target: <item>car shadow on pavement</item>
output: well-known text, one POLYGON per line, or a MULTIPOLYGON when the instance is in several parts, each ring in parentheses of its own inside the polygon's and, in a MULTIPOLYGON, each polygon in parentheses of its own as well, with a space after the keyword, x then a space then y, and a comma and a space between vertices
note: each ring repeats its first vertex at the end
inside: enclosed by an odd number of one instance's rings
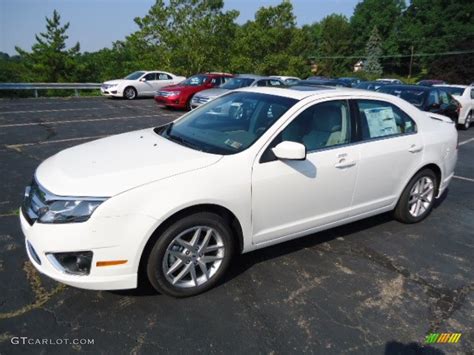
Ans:
POLYGON ((406 344, 399 342, 395 341, 391 341, 386 343, 385 348, 384 355, 399 355, 403 354, 414 355, 422 354, 423 355, 444 355, 445 353, 444 351, 435 348, 431 346, 421 345, 414 342, 406 344))

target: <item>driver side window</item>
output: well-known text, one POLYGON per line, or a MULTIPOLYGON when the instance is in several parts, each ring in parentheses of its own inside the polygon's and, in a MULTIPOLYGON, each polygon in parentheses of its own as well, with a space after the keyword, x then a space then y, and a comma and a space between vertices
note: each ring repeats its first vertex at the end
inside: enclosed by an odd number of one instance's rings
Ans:
POLYGON ((301 143, 305 145, 308 152, 326 148, 350 143, 351 139, 351 123, 349 106, 347 101, 341 100, 336 101, 330 101, 314 105, 308 108, 297 117, 280 133, 281 137, 281 141, 291 141, 301 143))

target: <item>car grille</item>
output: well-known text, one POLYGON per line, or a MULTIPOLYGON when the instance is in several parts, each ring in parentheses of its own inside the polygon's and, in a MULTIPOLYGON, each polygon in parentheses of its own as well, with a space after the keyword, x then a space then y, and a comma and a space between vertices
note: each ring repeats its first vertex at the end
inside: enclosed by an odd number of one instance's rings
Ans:
POLYGON ((33 180, 30 186, 26 188, 21 210, 25 218, 31 226, 37 220, 40 213, 42 209, 47 209, 48 207, 46 203, 46 192, 42 190, 35 180, 33 180))

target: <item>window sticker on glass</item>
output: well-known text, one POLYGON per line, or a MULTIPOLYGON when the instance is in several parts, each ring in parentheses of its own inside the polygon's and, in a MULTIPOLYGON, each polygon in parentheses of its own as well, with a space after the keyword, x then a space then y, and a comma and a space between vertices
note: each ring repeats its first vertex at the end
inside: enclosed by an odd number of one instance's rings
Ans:
POLYGON ((229 146, 230 146, 235 149, 238 149, 243 145, 239 142, 235 141, 231 139, 227 139, 224 143, 229 146))
POLYGON ((364 109, 364 113, 365 113, 370 134, 370 137, 376 137, 392 135, 398 133, 396 122, 395 118, 394 113, 391 107, 381 107, 379 108, 364 109))

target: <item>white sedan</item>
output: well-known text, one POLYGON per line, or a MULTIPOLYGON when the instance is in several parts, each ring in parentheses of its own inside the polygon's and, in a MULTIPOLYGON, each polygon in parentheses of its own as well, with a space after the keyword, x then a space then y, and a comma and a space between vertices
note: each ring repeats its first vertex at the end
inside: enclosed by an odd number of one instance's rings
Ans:
POLYGON ((102 95, 112 97, 121 97, 132 100, 140 96, 154 96, 158 90, 165 86, 177 84, 186 79, 185 77, 175 75, 167 72, 159 71, 135 71, 124 78, 104 82, 101 86, 101 91, 102 95))
POLYGON ((465 130, 469 129, 470 126, 473 121, 474 107, 474 86, 458 85, 452 85, 444 84, 442 85, 433 85, 440 88, 441 88, 450 94, 460 103, 461 107, 457 123, 460 128, 465 130))
POLYGON ((235 253, 243 253, 311 234, 326 229, 390 211, 402 223, 416 223, 428 216, 436 199, 442 195, 453 176, 457 157, 457 132, 450 118, 421 111, 402 99, 381 93, 348 89, 316 89, 307 91, 253 87, 230 92, 190 112, 174 122, 163 126, 112 136, 67 149, 47 159, 37 168, 32 184, 27 188, 20 215, 28 256, 39 271, 60 282, 81 288, 101 290, 135 288, 142 273, 159 292, 178 297, 194 295, 209 289, 221 279, 235 253))

